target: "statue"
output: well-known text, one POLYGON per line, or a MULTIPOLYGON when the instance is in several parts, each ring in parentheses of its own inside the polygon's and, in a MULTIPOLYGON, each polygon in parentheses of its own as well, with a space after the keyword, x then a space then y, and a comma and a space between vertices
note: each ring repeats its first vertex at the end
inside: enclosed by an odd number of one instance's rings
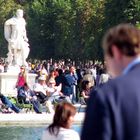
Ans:
POLYGON ((14 66, 18 65, 19 66, 23 66, 21 65, 27 66, 27 64, 26 60, 29 54, 30 49, 29 48, 28 39, 26 33, 26 23, 24 18, 23 17, 23 10, 19 9, 18 9, 15 16, 9 19, 5 22, 4 28, 4 32, 5 38, 8 42, 8 52, 7 56, 8 56, 7 60, 9 64, 9 65, 14 66))

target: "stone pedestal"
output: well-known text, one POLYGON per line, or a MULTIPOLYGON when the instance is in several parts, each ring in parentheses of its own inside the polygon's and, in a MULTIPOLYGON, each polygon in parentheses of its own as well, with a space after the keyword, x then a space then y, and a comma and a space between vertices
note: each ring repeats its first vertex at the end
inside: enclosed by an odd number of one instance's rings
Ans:
MULTIPOLYGON (((8 96, 16 96, 17 94, 17 89, 15 87, 17 81, 18 75, 18 73, 12 73, 8 72, 6 73, 0 73, 0 92, 5 95, 8 96)), ((27 79, 29 87, 32 89, 33 89, 33 86, 35 82, 36 74, 34 74, 28 73, 27 75, 27 79)))

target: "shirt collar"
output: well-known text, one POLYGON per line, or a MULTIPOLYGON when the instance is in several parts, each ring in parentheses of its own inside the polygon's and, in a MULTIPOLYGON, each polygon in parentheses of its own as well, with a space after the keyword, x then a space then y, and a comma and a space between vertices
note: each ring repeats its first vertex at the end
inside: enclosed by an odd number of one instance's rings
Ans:
POLYGON ((140 63, 140 57, 138 57, 135 59, 130 63, 128 65, 123 71, 123 74, 127 74, 133 66, 134 66, 140 63))

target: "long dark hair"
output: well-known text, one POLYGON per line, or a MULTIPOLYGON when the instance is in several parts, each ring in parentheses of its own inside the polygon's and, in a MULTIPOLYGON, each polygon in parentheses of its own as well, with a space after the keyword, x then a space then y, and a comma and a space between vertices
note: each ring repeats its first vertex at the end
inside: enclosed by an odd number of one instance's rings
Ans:
POLYGON ((81 90, 88 90, 86 88, 89 83, 89 81, 85 80, 83 82, 82 80, 81 86, 81 90))
POLYGON ((51 134, 57 136, 59 132, 60 127, 66 128, 68 127, 68 123, 69 117, 75 115, 76 113, 76 108, 70 103, 66 102, 62 102, 60 103, 56 106, 55 113, 53 118, 53 122, 48 128, 48 129, 50 133, 51 134))

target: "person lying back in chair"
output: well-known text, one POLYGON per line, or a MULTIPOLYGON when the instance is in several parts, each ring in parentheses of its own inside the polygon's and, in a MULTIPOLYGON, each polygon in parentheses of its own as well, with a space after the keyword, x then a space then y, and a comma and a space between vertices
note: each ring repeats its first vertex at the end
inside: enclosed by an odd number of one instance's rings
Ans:
POLYGON ((12 113, 12 111, 14 111, 14 112, 18 113, 21 111, 18 107, 15 105, 5 96, 2 93, 0 93, 0 99, 1 99, 2 104, 0 104, 1 111, 2 113, 12 113), (4 105, 6 106, 3 109, 1 107, 4 105), (13 110, 11 111, 11 110, 13 110))
POLYGON ((61 89, 61 85, 59 86, 53 86, 49 87, 46 83, 46 79, 43 75, 38 78, 38 83, 35 83, 34 87, 34 91, 40 103, 42 104, 46 103, 46 104, 50 111, 51 113, 51 111, 54 112, 52 102, 53 104, 54 99, 59 99, 60 95, 61 97, 62 95, 60 91, 61 89))
POLYGON ((33 106, 35 112, 37 113, 41 113, 40 109, 38 108, 40 108, 40 104, 38 100, 37 99, 36 95, 35 94, 29 87, 27 83, 25 83, 23 87, 21 87, 18 91, 18 95, 17 96, 19 103, 23 103, 27 104, 31 103, 33 106))

